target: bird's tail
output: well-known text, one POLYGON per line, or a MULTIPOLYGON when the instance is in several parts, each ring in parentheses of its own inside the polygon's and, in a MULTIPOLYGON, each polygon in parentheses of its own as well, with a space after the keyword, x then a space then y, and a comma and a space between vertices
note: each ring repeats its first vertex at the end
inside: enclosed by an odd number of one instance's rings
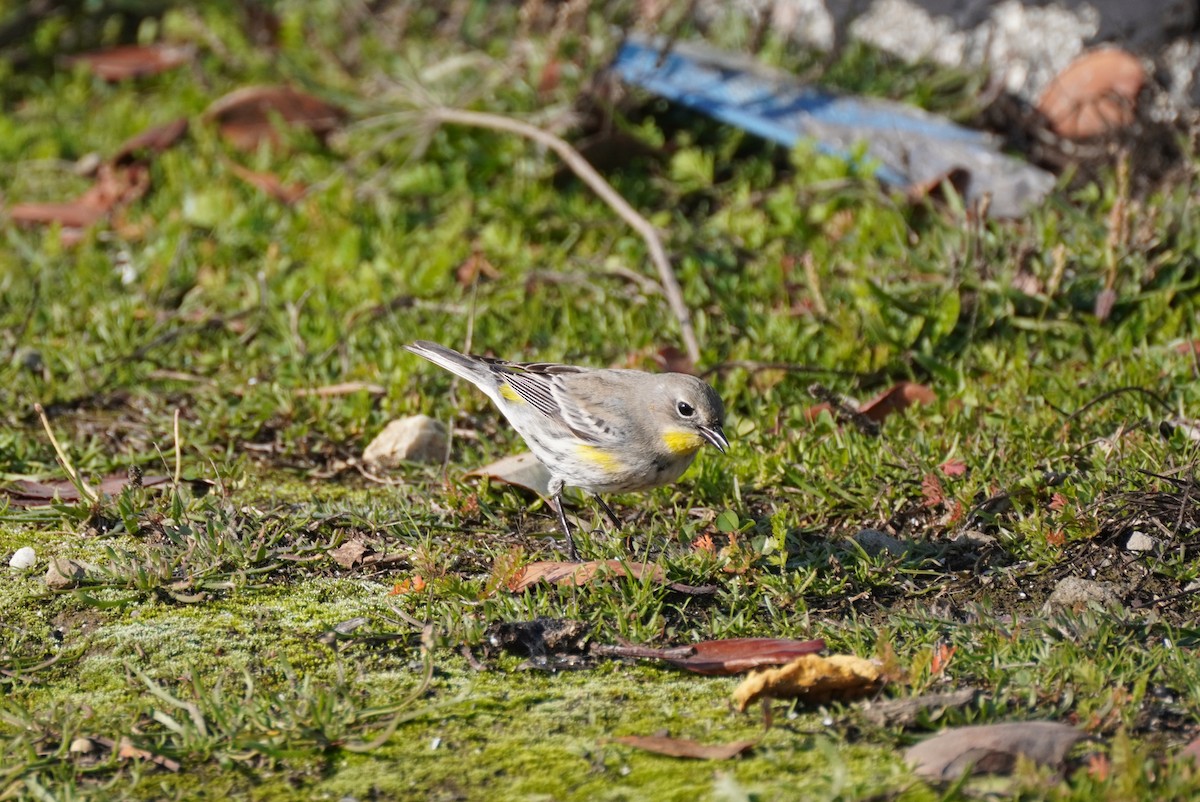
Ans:
POLYGON ((490 395, 495 391, 496 381, 491 371, 483 361, 430 341, 417 341, 403 346, 409 351, 428 360, 441 367, 471 382, 490 395))

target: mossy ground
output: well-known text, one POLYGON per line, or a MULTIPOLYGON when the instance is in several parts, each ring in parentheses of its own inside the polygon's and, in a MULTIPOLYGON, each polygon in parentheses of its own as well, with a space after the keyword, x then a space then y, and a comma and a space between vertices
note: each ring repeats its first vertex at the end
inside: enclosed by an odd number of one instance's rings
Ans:
MULTIPOLYGON (((256 16, 237 3, 126 8, 46 19, 0 62, 0 183, 6 202, 68 199, 87 185, 70 167, 89 153, 107 154, 142 129, 186 114, 195 121, 186 139, 151 161, 151 192, 68 248, 57 231, 4 225, 0 262, 0 460, 3 479, 63 476, 32 404, 43 404, 71 462, 90 479, 131 469, 172 476, 179 447, 184 482, 43 509, 0 508, 0 555, 33 545, 38 569, 0 577, 0 798, 712 799, 1193 798, 1200 778, 1173 755, 1196 734, 1200 703, 1195 489, 1200 221, 1194 152, 1161 185, 1124 181, 1112 170, 1069 184, 1022 220, 978 223, 955 208, 888 195, 857 166, 801 148, 792 154, 642 96, 621 103, 616 123, 649 148, 606 169, 614 186, 665 233, 712 379, 729 409, 730 455, 705 453, 677 486, 613 500, 639 550, 677 583, 717 586, 712 596, 684 596, 652 581, 615 577, 580 588, 503 589, 516 564, 562 554, 551 514, 539 500, 462 474, 522 446, 484 397, 401 350, 418 337, 521 359, 648 367, 680 334, 651 277, 644 243, 544 151, 501 133, 422 125, 422 108, 436 102, 580 126, 577 101, 616 41, 606 26, 631 17, 629 3, 586 9, 558 24, 503 4, 465 3, 371 17, 338 3, 274 3, 271 45, 258 45, 256 16), (977 704, 901 728, 872 725, 857 705, 775 709, 772 722, 729 709, 731 681, 621 660, 548 674, 486 649, 487 626, 541 616, 587 621, 597 642, 667 646, 735 636, 823 637, 833 651, 880 657, 897 670, 885 697, 967 686, 982 691, 977 704), (1062 775, 1022 764, 1014 777, 944 788, 918 780, 902 762, 903 747, 945 725, 1036 718, 1074 722, 1098 738, 1062 775), (287 81, 345 105, 355 121, 324 143, 301 134, 251 154, 236 153, 198 116, 212 101, 238 86, 287 81), (457 430, 448 466, 400 468, 384 486, 359 474, 353 460, 390 418, 434 414, 457 430), (127 33, 198 44, 193 66, 114 85, 55 60, 59 52, 119 42, 127 33), (938 400, 888 418, 878 439, 826 414, 810 420, 812 382, 864 399, 902 379, 928 384, 938 400), (748 757, 718 764, 645 755, 608 739, 661 731, 710 743, 762 737, 748 757), (1121 604, 1108 610, 1047 611, 1049 592, 1066 575, 1111 581, 1121 604), (237 179, 231 161, 312 188, 296 205, 284 205, 237 179), (83 587, 51 593, 41 578, 49 557, 69 557, 94 566, 83 587), (868 554, 848 538, 864 527, 885 529, 911 547, 902 554, 868 554), (329 552, 354 539, 388 559, 342 567, 329 552), (147 750, 145 755, 69 751, 79 737, 147 750), (328 397, 300 392, 350 381, 384 388, 328 397), (456 269, 483 258, 497 273, 462 282, 456 269), (1156 538, 1149 552, 1124 547, 1133 529, 1156 538), (1111 315, 1093 313, 1104 290, 1116 292, 1111 315), (464 644, 492 670, 472 669, 464 644), (694 547, 706 535, 722 552, 694 547)), ((980 77, 902 65, 852 47, 818 77, 830 84, 968 117, 980 77)), ((819 62, 767 37, 763 59, 813 75, 819 62)), ((600 529, 579 539, 589 557, 626 557, 621 540, 600 529)), ((734 20, 709 35, 735 50, 755 35, 734 20)))

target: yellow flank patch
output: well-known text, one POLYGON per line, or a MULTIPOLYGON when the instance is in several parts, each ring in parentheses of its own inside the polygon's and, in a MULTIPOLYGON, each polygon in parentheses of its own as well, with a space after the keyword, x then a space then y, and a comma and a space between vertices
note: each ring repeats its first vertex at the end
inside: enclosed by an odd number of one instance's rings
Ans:
POLYGON ((679 430, 672 430, 662 434, 662 441, 668 450, 674 454, 685 454, 694 452, 700 448, 705 442, 701 436, 693 431, 679 430))
POLYGON ((511 402, 521 404, 525 403, 525 400, 507 383, 501 383, 499 386, 500 393, 503 398, 511 402))
POLYGON ((617 459, 611 452, 593 445, 583 444, 576 445, 576 452, 579 457, 585 461, 593 464, 605 470, 615 471, 620 468, 620 464, 617 459))

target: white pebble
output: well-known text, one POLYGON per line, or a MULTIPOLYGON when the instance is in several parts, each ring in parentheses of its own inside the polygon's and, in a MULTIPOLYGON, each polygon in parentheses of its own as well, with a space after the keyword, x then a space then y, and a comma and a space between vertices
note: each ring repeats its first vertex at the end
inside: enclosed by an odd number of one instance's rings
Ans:
POLYGON ((36 565, 37 559, 35 550, 31 547, 26 546, 18 549, 11 557, 9 563, 10 567, 22 570, 31 568, 36 565))

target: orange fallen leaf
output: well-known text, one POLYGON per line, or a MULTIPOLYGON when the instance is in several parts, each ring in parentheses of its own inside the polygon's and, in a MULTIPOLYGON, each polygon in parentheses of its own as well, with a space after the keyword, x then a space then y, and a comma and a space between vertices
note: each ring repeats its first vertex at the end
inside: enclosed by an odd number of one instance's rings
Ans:
POLYGON ((424 590, 428 585, 420 574, 417 574, 412 577, 396 583, 388 595, 405 595, 411 593, 418 593, 424 590))
POLYGON ((637 563, 625 563, 616 559, 604 561, 572 562, 548 561, 530 563, 519 569, 508 582, 508 588, 511 592, 520 593, 541 581, 560 586, 581 586, 589 583, 595 579, 613 575, 640 578, 648 573, 655 581, 665 582, 665 574, 660 566, 650 566, 637 563))
POLYGON ((232 92, 212 103, 203 116, 217 125, 221 135, 235 147, 247 151, 255 151, 262 142, 269 142, 277 147, 283 141, 275 125, 276 119, 290 125, 304 127, 322 139, 341 126, 347 115, 341 108, 311 95, 286 86, 261 85, 246 87, 232 92))
POLYGON ((124 46, 76 55, 67 59, 70 64, 80 63, 84 65, 95 75, 105 81, 114 82, 158 74, 188 63, 194 56, 195 48, 189 45, 160 44, 124 46))
POLYGON ((134 746, 132 742, 126 737, 122 737, 118 743, 117 756, 121 759, 132 759, 147 760, 153 757, 153 754, 147 750, 134 746))
POLYGON ((936 403, 937 395, 926 385, 902 381, 859 407, 859 413, 876 422, 881 422, 892 413, 903 411, 914 404, 921 405, 936 403))
POLYGON ((741 755, 756 746, 758 742, 753 740, 745 740, 722 744, 703 744, 690 739, 676 738, 665 736, 645 736, 631 735, 613 738, 612 741, 653 753, 672 757, 711 760, 725 760, 741 755))
POLYGON ((956 651, 956 647, 943 643, 939 643, 934 649, 930 667, 930 671, 933 676, 940 676, 945 670, 951 661, 956 651))
POLYGON ((941 464, 939 468, 946 477, 956 477, 964 475, 967 470, 967 466, 964 461, 957 459, 949 459, 941 464))
POLYGON ((1096 753, 1087 756, 1087 772, 1090 777, 1100 782, 1107 781, 1111 773, 1111 763, 1107 755, 1096 753))
POLYGON ((693 654, 682 658, 671 658, 666 661, 680 668, 704 675, 730 675, 765 666, 784 664, 800 656, 823 651, 826 643, 821 639, 804 641, 789 639, 765 638, 735 638, 700 642, 692 645, 693 654))
POLYGON ((796 698, 811 703, 823 703, 833 700, 851 700, 870 694, 880 687, 880 666, 874 662, 851 655, 835 655, 824 657, 814 654, 806 654, 781 667, 757 671, 745 679, 733 692, 733 698, 741 712, 759 699, 796 698))
POLYGON ((923 506, 928 507, 934 507, 942 503, 944 499, 943 491, 940 480, 933 474, 927 474, 922 480, 921 484, 923 500, 923 506))
POLYGON ((1052 129, 1063 137, 1078 140, 1111 133, 1129 125, 1134 121, 1138 97, 1146 81, 1146 73, 1139 59, 1131 54, 1116 48, 1102 48, 1084 54, 1075 59, 1050 82, 1038 101, 1037 108, 1047 119, 1052 129))

